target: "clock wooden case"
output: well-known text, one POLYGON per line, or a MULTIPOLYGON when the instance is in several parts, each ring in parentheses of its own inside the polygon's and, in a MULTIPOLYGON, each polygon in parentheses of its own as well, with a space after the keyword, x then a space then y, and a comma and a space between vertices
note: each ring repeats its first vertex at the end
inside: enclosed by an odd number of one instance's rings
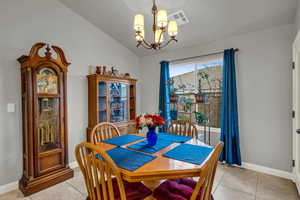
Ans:
POLYGON ((29 55, 24 55, 17 59, 21 63, 22 117, 23 141, 23 175, 19 183, 19 188, 26 196, 73 177, 73 172, 68 165, 68 152, 67 129, 67 77, 68 63, 61 48, 54 46, 50 46, 43 43, 37 43, 31 49, 29 55), (39 53, 43 47, 45 51, 45 55, 40 57, 39 53), (52 57, 53 49, 56 55, 52 57))

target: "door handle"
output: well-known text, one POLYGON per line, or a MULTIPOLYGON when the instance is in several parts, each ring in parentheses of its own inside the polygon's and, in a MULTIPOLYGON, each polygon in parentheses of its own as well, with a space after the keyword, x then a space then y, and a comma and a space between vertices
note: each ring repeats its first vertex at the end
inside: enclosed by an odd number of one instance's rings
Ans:
POLYGON ((296 129, 296 133, 299 134, 300 134, 300 129, 296 129))

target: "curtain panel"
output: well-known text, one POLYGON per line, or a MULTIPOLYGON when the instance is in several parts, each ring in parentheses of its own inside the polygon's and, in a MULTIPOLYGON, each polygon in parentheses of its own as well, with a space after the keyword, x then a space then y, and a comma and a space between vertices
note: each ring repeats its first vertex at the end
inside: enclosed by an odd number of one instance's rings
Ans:
POLYGON ((224 147, 220 157, 220 161, 224 162, 230 165, 234 164, 241 165, 240 145, 239 132, 238 112, 237 95, 236 81, 235 58, 235 49, 228 49, 224 51, 224 66, 223 73, 222 96, 221 119, 221 136, 220 140, 224 142, 224 147))
MULTIPOLYGON (((170 87, 169 83, 168 83, 170 79, 169 66, 169 62, 165 61, 161 61, 163 62, 160 62, 161 67, 160 68, 160 80, 159 99, 159 108, 160 116, 164 118, 165 120, 169 120, 171 119, 170 114, 170 105, 165 103, 171 102, 170 101, 170 87)), ((165 128, 169 125, 169 121, 166 122, 165 128)))

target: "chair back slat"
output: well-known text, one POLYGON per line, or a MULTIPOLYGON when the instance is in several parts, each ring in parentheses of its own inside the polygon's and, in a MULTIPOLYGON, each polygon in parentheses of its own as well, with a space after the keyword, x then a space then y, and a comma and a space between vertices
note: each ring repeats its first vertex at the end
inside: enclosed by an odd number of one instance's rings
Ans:
POLYGON ((100 185, 101 187, 100 181, 100 177, 97 169, 100 167, 100 163, 99 161, 95 161, 95 159, 92 159, 92 165, 91 165, 93 169, 93 179, 95 187, 96 192, 96 196, 101 197, 101 192, 100 187, 101 189, 100 185))
MULTIPOLYGON (((102 184, 103 198, 104 200, 108 200, 107 188, 106 184, 106 180, 104 171, 103 169, 100 173, 101 177, 100 180, 101 186, 102 184)), ((106 169, 105 163, 101 161, 100 164, 101 168, 106 169)))
POLYGON ((82 143, 77 145, 75 151, 76 159, 81 170, 84 178, 88 193, 88 200, 114 200, 114 193, 119 192, 120 200, 126 200, 126 198, 124 186, 120 171, 110 157, 106 153, 104 150, 91 143, 82 143), (113 188, 113 182, 117 180, 117 187, 113 188), (120 191, 113 191, 117 188, 120 191))
POLYGON ((195 125, 188 120, 172 120, 170 125, 169 126, 167 130, 167 133, 169 133, 183 136, 196 137, 197 135, 197 129, 195 125))
POLYGON ((98 124, 92 129, 91 133, 90 138, 91 143, 96 144, 97 144, 104 140, 110 139, 114 137, 120 136, 120 133, 117 127, 113 124, 109 122, 103 122, 98 124))
POLYGON ((203 164, 200 169, 200 176, 192 195, 190 199, 191 200, 196 200, 198 194, 201 189, 201 196, 200 200, 211 200, 211 195, 213 184, 214 179, 220 154, 223 148, 224 144, 223 142, 219 142, 219 143, 207 159, 203 164))
POLYGON ((111 172, 109 168, 108 169, 108 165, 106 170, 107 172, 107 181, 109 194, 110 200, 114 200, 114 193, 112 181, 111 176, 111 172))

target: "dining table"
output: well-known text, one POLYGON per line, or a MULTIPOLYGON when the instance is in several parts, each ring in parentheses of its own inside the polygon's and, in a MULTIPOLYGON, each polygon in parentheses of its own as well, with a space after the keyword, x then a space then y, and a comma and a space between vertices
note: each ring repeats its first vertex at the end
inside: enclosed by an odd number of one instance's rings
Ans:
MULTIPOLYGON (((171 179, 187 177, 194 177, 199 176, 201 164, 195 164, 174 159, 162 155, 183 143, 173 143, 168 146, 156 152, 148 155, 156 156, 155 158, 134 171, 131 171, 120 168, 121 173, 123 177, 123 179, 129 182, 152 181, 156 181, 166 179, 171 179)), ((103 142, 101 142, 96 145, 98 146, 106 151, 108 151, 117 147, 116 145, 110 144, 103 142)), ((195 138, 191 138, 191 139, 185 142, 185 144, 190 144, 200 146, 204 146, 209 147, 206 144, 195 138)), ((128 148, 128 146, 138 143, 146 139, 142 138, 140 139, 121 146, 123 148, 128 148)), ((137 133, 133 135, 141 136, 145 137, 145 134, 137 133)))

